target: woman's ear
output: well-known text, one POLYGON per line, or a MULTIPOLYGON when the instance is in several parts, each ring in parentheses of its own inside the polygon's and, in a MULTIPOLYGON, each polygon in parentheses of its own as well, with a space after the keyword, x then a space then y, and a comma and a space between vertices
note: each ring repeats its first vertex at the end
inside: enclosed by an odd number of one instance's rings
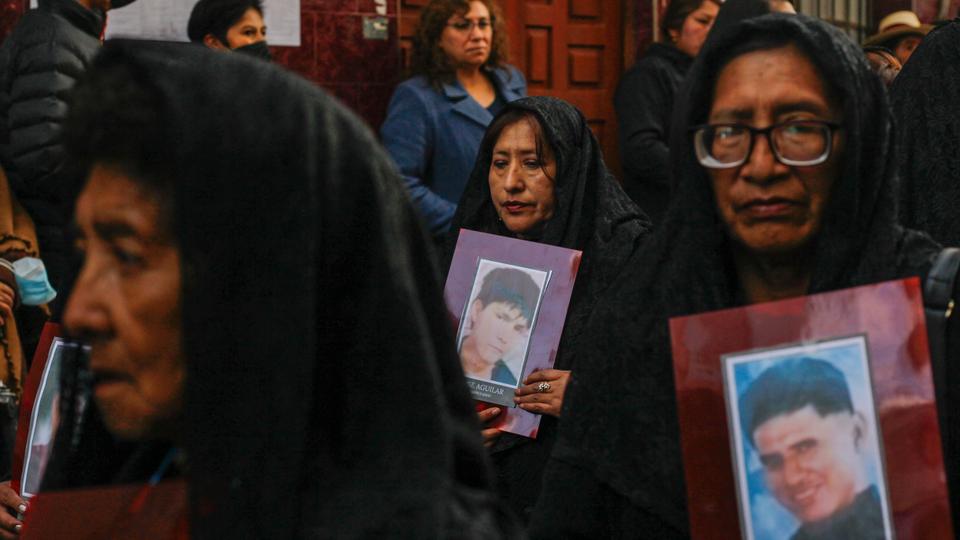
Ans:
POLYGON ((224 44, 216 37, 212 34, 206 34, 202 40, 203 44, 209 48, 219 50, 228 50, 228 47, 224 44))
POLYGON ((671 42, 675 44, 679 41, 680 37, 680 30, 674 29, 668 29, 668 35, 670 39, 671 42))

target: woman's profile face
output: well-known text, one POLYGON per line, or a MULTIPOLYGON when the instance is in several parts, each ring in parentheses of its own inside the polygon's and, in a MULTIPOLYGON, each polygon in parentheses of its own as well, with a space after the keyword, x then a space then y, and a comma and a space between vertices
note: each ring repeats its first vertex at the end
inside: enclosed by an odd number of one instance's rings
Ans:
POLYGON ((551 148, 544 142, 542 146, 542 153, 538 156, 536 120, 525 118, 504 128, 494 146, 488 179, 492 202, 501 220, 510 231, 516 234, 528 234, 539 229, 553 216, 555 205, 555 193, 556 161, 551 148))
POLYGON ((266 27, 261 13, 253 8, 248 8, 241 18, 233 25, 228 30, 226 35, 229 49, 234 49, 267 40, 266 39, 266 27))
POLYGON ((445 27, 441 34, 438 45, 446 54, 454 68, 469 67, 480 67, 489 59, 493 38, 493 24, 490 12, 485 4, 479 1, 474 1, 469 4, 469 11, 464 14, 454 14, 449 18, 445 27))
POLYGON ((63 321, 70 332, 91 345, 90 368, 94 376, 94 397, 106 425, 114 435, 126 439, 140 439, 159 436, 175 436, 182 403, 184 363, 181 347, 180 289, 180 253, 161 216, 161 207, 153 194, 119 170, 98 165, 91 170, 88 181, 77 202, 78 249, 83 253, 83 265, 67 305, 63 321))
POLYGON ((525 338, 529 331, 529 323, 518 308, 505 302, 494 302, 484 305, 481 300, 476 299, 471 307, 471 330, 469 335, 480 357, 488 364, 493 364, 505 356, 525 338))
MULTIPOLYGON (((827 161, 813 166, 792 166, 782 163, 775 155, 766 136, 754 135, 752 149, 742 165, 723 169, 707 169, 713 188, 718 212, 731 236, 749 252, 756 254, 791 254, 809 245, 819 231, 832 186, 839 175, 843 151, 843 128, 833 131, 827 161)), ((738 124, 761 129, 788 122, 822 121, 842 124, 841 112, 829 99, 825 84, 813 63, 796 46, 746 53, 730 61, 719 73, 708 120, 709 124, 738 124)))
POLYGON ((712 0, 704 0, 700 6, 685 18, 683 24, 679 30, 670 30, 670 36, 676 47, 691 57, 696 56, 702 47, 716 17, 720 6, 712 0))

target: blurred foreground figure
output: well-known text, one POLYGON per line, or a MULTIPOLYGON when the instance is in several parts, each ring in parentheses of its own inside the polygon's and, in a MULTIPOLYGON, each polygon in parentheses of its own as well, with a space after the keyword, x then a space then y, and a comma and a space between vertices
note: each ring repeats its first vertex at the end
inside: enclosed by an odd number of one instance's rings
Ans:
POLYGON ((472 407, 453 345, 428 244, 387 157, 361 122, 312 85, 269 64, 188 45, 120 41, 108 43, 77 91, 66 134, 68 149, 89 176, 76 208, 84 264, 64 317, 69 330, 92 346, 88 367, 70 376, 66 394, 83 391, 88 379, 96 407, 79 410, 64 398, 63 425, 44 489, 98 482, 141 481, 155 473, 171 447, 180 451, 179 469, 190 485, 190 536, 206 538, 502 537, 505 521, 494 519, 495 501, 472 407), (111 444, 98 425, 129 444, 125 450, 111 444))
POLYGON ((902 64, 906 64, 911 55, 931 29, 931 25, 922 24, 916 14, 911 11, 905 10, 892 13, 881 20, 878 27, 878 33, 866 39, 864 43, 864 47, 875 46, 881 46, 890 49, 902 64))
POLYGON ((957 131, 957 119, 960 114, 960 22, 955 21, 938 28, 928 36, 897 78, 891 89, 892 110, 897 123, 901 187, 900 210, 902 223, 929 233, 937 240, 948 245, 960 245, 960 223, 957 209, 960 204, 960 135, 957 131))

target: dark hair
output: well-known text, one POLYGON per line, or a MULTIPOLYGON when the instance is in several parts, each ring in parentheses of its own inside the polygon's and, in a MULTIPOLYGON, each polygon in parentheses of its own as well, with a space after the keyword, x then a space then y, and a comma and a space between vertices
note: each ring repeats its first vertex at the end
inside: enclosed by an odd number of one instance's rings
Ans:
MULTIPOLYGON (((455 75, 455 68, 451 64, 446 53, 439 47, 439 41, 449 19, 455 14, 464 15, 469 12, 471 0, 431 0, 421 11, 417 28, 413 37, 410 69, 411 75, 423 75, 431 85, 438 87, 444 83, 452 82, 455 75)), ((493 31, 490 54, 483 67, 490 68, 502 67, 507 61, 507 49, 506 32, 500 10, 493 0, 472 0, 479 1, 485 5, 490 13, 493 31)))
POLYGON ((528 328, 531 323, 540 295, 540 289, 527 272, 511 268, 497 268, 492 270, 485 276, 479 293, 476 298, 484 306, 497 302, 505 303, 519 310, 526 321, 528 328))
POLYGON ((548 155, 557 160, 557 153, 550 143, 544 140, 544 131, 538 118, 533 113, 520 109, 509 109, 493 120, 487 129, 484 138, 489 141, 491 156, 498 140, 503 130, 512 125, 521 122, 527 122, 534 133, 536 148, 536 156, 541 165, 541 169, 550 180, 556 180, 546 172, 544 156, 548 155))
POLYGON ((263 12, 262 0, 199 0, 192 9, 187 28, 188 37, 193 42, 201 43, 206 35, 211 34, 226 46, 227 43, 227 33, 230 28, 239 21, 247 11, 252 8, 262 16, 263 12))
POLYGON ((106 67, 98 67, 95 62, 72 90, 67 118, 63 130, 63 142, 67 157, 67 164, 73 176, 81 180, 76 187, 81 188, 93 166, 98 164, 118 168, 156 197, 161 207, 161 225, 168 228, 171 223, 175 175, 169 135, 166 131, 163 109, 159 92, 147 82, 147 78, 129 66, 115 63, 106 67))
POLYGON ((804 357, 785 360, 767 369, 754 380, 738 400, 741 417, 741 424, 747 428, 750 441, 755 445, 754 432, 763 423, 773 418, 794 412, 811 405, 821 417, 838 412, 854 412, 852 400, 844 374, 829 362, 817 358, 804 357))
POLYGON ((716 4, 720 5, 720 0, 670 0, 668 5, 660 22, 660 29, 664 40, 670 41, 669 31, 672 30, 680 31, 682 29, 685 19, 693 12, 706 2, 710 1, 716 4))

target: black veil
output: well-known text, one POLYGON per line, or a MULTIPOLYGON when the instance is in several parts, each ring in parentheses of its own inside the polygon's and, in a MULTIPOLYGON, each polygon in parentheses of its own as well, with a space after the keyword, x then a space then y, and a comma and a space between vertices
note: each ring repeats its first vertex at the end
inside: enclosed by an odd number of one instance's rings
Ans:
MULTIPOLYGON (((121 67, 152 95, 164 121, 166 144, 143 157, 173 179, 173 227, 183 261, 181 303, 187 372, 183 439, 190 489, 192 534, 204 538, 500 536, 512 523, 494 517, 495 499, 472 408, 443 309, 434 257, 391 164, 367 128, 334 100, 308 82, 262 61, 188 45, 127 41, 108 41, 81 86, 121 67)), ((91 456, 81 433, 60 460, 75 466, 91 456)), ((114 120, 106 107, 101 121, 114 120)))

